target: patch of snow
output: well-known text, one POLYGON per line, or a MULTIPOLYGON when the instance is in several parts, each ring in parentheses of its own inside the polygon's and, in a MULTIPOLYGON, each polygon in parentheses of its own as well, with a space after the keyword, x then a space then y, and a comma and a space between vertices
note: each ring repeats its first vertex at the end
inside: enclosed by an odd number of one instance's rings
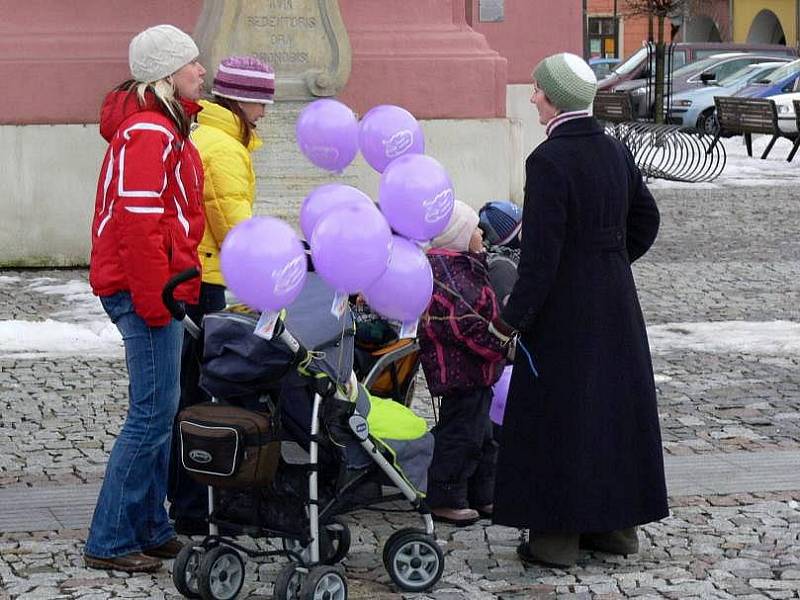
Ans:
POLYGON ((655 352, 665 352, 673 350, 690 350, 702 352, 736 352, 760 354, 800 354, 800 323, 787 321, 758 322, 736 321, 676 323, 648 326, 648 333, 651 349, 655 352))
POLYGON ((0 356, 17 358, 46 355, 85 355, 122 356, 124 352, 121 336, 117 329, 108 319, 80 324, 60 322, 49 319, 41 322, 21 321, 0 321, 0 356))
POLYGON ((800 156, 790 163, 785 160, 792 148, 792 142, 784 138, 778 138, 767 159, 762 160, 760 157, 770 140, 770 136, 756 135, 753 139, 753 156, 748 158, 743 136, 722 139, 718 142, 724 145, 727 157, 725 168, 717 179, 711 182, 691 183, 676 182, 660 179, 648 179, 648 186, 654 189, 667 188, 684 188, 688 189, 740 187, 755 187, 767 184, 771 186, 782 186, 799 185, 800 179, 800 156))

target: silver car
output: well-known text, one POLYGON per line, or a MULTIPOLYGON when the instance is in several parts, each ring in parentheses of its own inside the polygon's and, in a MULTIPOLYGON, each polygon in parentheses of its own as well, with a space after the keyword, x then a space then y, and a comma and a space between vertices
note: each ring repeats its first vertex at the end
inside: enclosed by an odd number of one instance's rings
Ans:
MULTIPOLYGON (((738 71, 746 65, 769 61, 781 61, 784 57, 770 53, 734 52, 727 52, 713 55, 678 68, 671 74, 671 91, 673 95, 692 89, 701 89, 707 87, 710 82, 722 79, 738 71)), ((616 86, 615 91, 629 91, 636 114, 640 117, 645 117, 652 114, 655 90, 653 82, 645 82, 637 84, 635 80, 616 86)))
POLYGON ((778 68, 785 65, 789 61, 774 60, 748 65, 717 81, 709 81, 703 87, 690 89, 675 94, 670 98, 671 102, 667 107, 667 99, 664 106, 668 109, 667 122, 681 125, 685 127, 695 127, 700 130, 712 134, 716 133, 718 126, 715 113, 714 96, 729 96, 753 82, 763 79, 778 68))

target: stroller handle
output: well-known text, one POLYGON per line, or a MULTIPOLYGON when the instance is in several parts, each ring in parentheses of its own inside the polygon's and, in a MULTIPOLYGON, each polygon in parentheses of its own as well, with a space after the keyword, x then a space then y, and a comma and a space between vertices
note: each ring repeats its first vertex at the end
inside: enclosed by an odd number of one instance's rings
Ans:
POLYGON ((174 299, 174 292, 177 287, 183 283, 200 276, 200 270, 194 266, 173 276, 165 285, 162 291, 162 301, 173 317, 178 321, 182 321, 186 315, 185 307, 174 299))

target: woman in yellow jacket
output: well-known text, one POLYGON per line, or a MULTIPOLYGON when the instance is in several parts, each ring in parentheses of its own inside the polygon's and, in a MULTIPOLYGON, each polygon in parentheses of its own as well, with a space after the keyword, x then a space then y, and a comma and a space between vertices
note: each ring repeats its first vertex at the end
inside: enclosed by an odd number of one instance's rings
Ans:
POLYGON ((256 133, 257 122, 265 114, 265 105, 273 102, 275 77, 271 67, 256 58, 235 56, 223 60, 219 66, 214 79, 211 101, 200 101, 203 108, 198 117, 199 125, 191 136, 201 155, 206 179, 203 195, 206 219, 205 233, 198 249, 202 266, 203 287, 208 289, 209 306, 200 306, 204 313, 224 308, 224 282, 220 269, 220 247, 226 235, 235 225, 251 217, 256 190, 251 154, 263 144, 256 133))
MULTIPOLYGON (((257 58, 246 56, 233 56, 223 60, 217 69, 212 88, 212 99, 200 101, 203 109, 198 116, 198 125, 191 137, 201 156, 205 177, 203 197, 206 222, 205 233, 197 249, 203 270, 199 304, 187 307, 187 314, 198 324, 205 314, 223 309, 225 305, 225 284, 220 268, 220 248, 227 233, 237 224, 251 217, 256 190, 251 154, 263 144, 256 133, 257 122, 265 114, 265 105, 273 103, 275 78, 272 68, 257 58)), ((174 432, 169 486, 172 516, 179 534, 207 533, 206 514, 206 488, 193 482, 180 467, 178 439, 174 432)), ((199 371, 192 341, 186 339, 181 374, 181 408, 206 400, 206 394, 198 387, 199 371)))

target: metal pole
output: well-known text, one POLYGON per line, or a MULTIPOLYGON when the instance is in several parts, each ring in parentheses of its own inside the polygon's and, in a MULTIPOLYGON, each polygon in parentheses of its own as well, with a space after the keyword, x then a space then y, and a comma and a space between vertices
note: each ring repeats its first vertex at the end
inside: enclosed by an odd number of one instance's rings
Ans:
POLYGON ((686 31, 688 23, 689 17, 689 10, 688 5, 684 4, 683 9, 682 21, 681 28, 681 41, 686 43, 686 31))
MULTIPOLYGON (((614 58, 621 58, 621 54, 619 48, 620 45, 619 40, 618 12, 618 0, 614 0, 613 5, 613 14, 614 36, 614 58)), ((800 0, 796 1, 800 2, 800 0)))
POLYGON ((795 47, 800 49, 800 0, 796 0, 795 7, 795 47))
POLYGON ((588 60, 589 54, 588 27, 587 12, 587 0, 582 0, 582 23, 583 45, 583 57, 588 60))

